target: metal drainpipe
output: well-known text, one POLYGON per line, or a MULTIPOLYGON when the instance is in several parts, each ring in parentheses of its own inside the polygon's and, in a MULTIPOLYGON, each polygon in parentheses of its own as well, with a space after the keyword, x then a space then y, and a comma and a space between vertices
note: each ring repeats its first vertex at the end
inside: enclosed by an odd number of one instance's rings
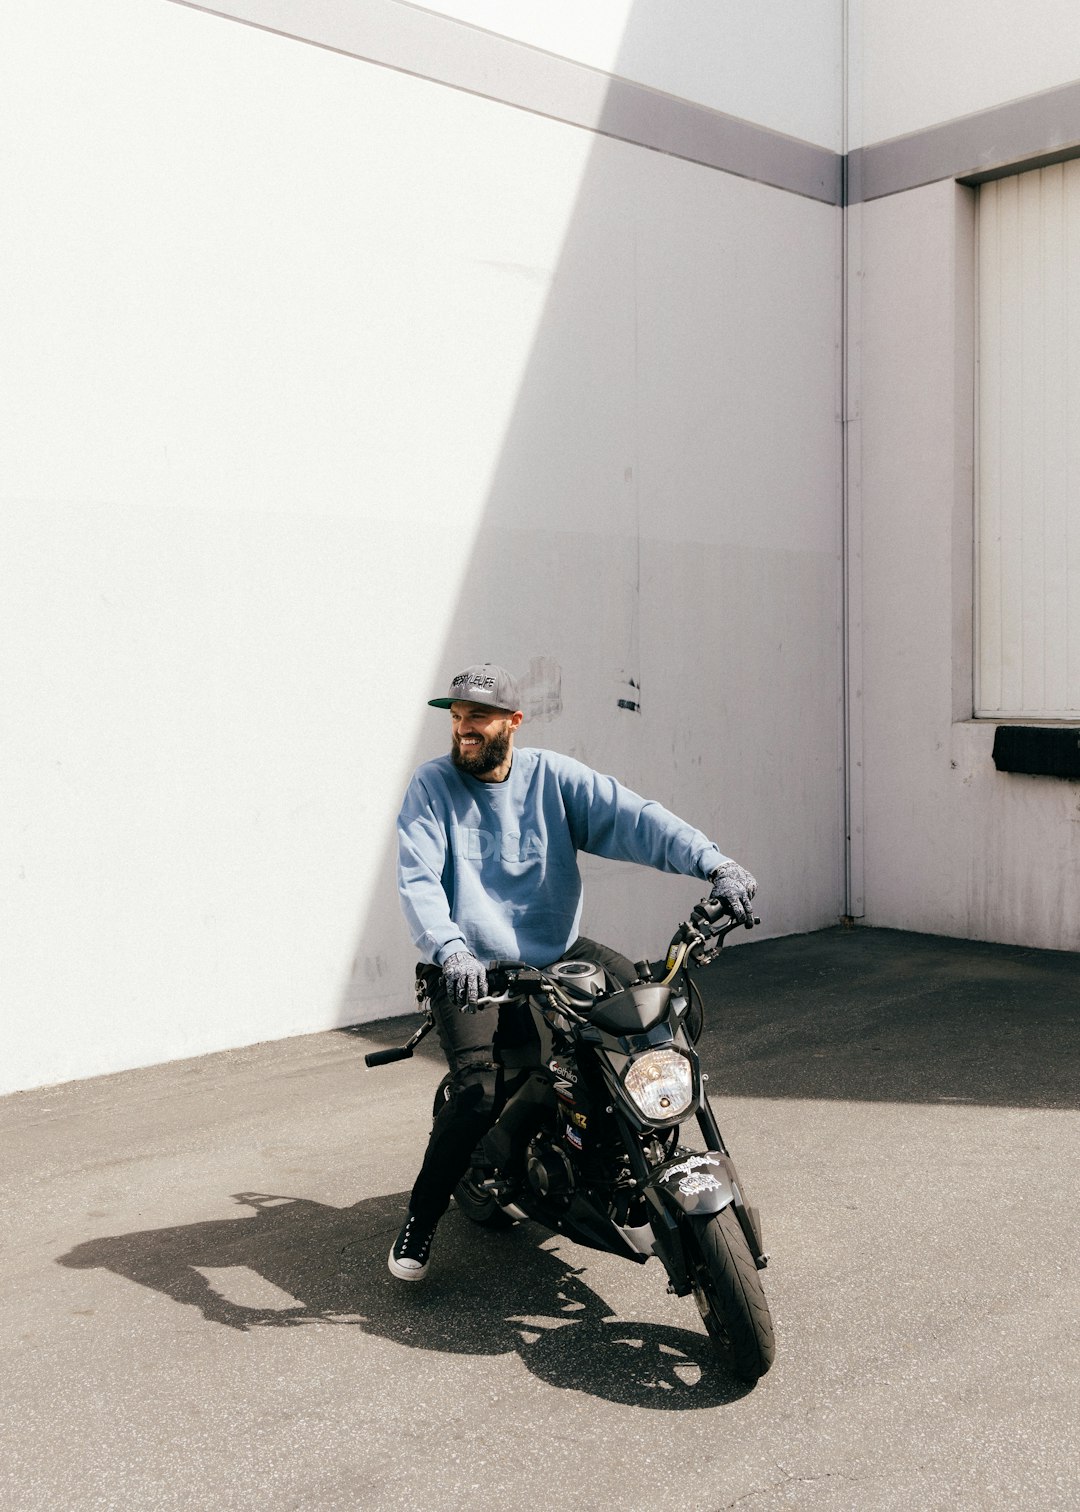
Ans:
POLYGON ((853 32, 857 15, 856 0, 843 0, 842 91, 843 189, 841 211, 841 315, 842 661, 843 757, 842 798, 844 821, 844 914, 851 921, 865 913, 864 868, 862 561, 861 373, 862 208, 848 203, 848 170, 853 113, 852 90, 861 87, 861 79, 853 74, 853 58, 858 67, 859 47, 853 32))

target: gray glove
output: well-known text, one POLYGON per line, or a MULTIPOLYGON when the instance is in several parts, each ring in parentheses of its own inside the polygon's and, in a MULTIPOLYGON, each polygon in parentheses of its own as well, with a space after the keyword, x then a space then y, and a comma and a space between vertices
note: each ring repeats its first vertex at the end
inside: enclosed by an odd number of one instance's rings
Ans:
POLYGON ((443 979, 450 1001, 458 1005, 464 1012, 476 1012, 475 1005, 478 997, 487 996, 488 986, 485 967, 471 952, 463 951, 449 956, 442 964, 443 979))
POLYGON ((733 861, 727 861, 708 877, 712 885, 709 901, 721 903, 726 911, 739 923, 751 925, 753 917, 751 903, 756 891, 757 884, 755 878, 744 868, 733 861))

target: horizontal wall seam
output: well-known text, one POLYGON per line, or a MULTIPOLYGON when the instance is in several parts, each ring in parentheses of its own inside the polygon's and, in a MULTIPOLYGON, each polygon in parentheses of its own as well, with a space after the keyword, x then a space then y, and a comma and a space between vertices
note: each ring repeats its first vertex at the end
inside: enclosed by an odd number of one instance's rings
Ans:
POLYGON ((169 2, 381 66, 553 120, 829 204, 853 206, 947 179, 976 182, 1080 156, 1080 81, 841 154, 770 129, 399 0, 253 0, 169 2))
POLYGON ((830 149, 792 137, 435 13, 389 0, 367 0, 361 5, 341 0, 253 0, 206 4, 192 0, 171 0, 177 4, 441 84, 530 113, 829 204, 841 204, 843 158, 830 149))
POLYGON ((1080 82, 1075 82, 933 126, 924 130, 855 149, 848 156, 846 178, 846 204, 859 204, 950 178, 972 183, 1080 156, 1080 82))

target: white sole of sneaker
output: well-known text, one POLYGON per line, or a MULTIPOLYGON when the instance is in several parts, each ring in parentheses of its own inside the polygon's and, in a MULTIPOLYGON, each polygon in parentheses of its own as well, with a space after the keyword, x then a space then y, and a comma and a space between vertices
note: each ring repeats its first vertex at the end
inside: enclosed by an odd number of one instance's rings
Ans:
POLYGON ((400 1280, 408 1282, 419 1282, 426 1279, 428 1266, 419 1267, 415 1266, 405 1266, 396 1260, 392 1248, 388 1257, 388 1267, 391 1274, 400 1280))

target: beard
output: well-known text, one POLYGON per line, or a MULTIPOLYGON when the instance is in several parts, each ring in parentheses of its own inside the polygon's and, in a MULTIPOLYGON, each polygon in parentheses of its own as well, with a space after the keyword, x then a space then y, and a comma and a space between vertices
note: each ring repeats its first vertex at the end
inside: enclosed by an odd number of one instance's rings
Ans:
POLYGON ((467 752, 462 749, 456 736, 452 738, 451 757, 453 764, 460 770, 470 775, 482 777, 499 767, 507 757, 510 743, 510 730, 482 740, 479 746, 471 747, 467 752))

